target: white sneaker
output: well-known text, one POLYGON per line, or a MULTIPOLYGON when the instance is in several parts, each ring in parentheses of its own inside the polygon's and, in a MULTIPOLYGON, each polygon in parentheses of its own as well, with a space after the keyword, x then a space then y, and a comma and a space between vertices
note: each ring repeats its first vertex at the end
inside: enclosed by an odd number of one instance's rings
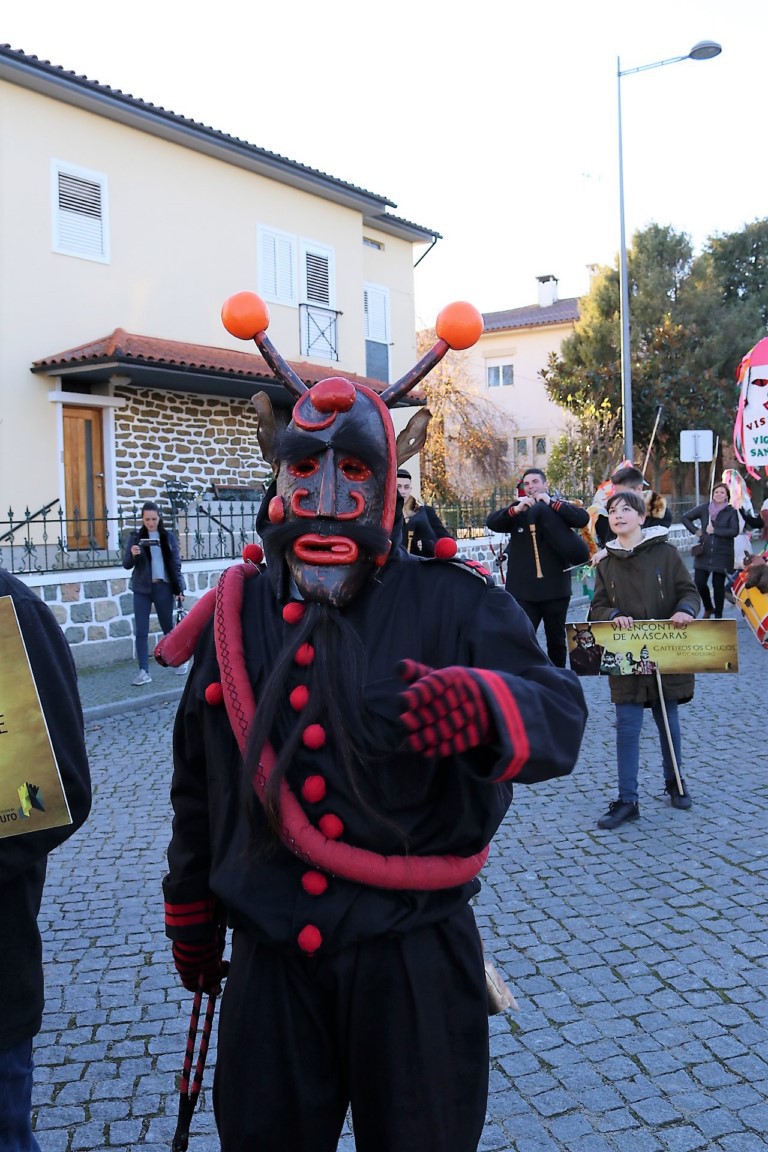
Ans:
POLYGON ((187 661, 174 669, 175 674, 180 676, 182 675, 186 675, 189 667, 189 661, 187 661))
POLYGON ((133 686, 139 686, 151 683, 152 679, 148 672, 142 669, 137 674, 131 682, 133 686))

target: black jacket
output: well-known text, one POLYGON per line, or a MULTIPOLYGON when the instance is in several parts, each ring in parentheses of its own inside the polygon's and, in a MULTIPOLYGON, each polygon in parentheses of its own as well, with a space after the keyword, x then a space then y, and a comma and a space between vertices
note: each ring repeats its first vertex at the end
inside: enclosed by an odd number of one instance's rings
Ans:
POLYGON ((689 532, 697 533, 697 520, 703 534, 700 538, 704 551, 699 555, 694 556, 694 569, 712 572, 731 573, 734 568, 734 539, 739 533, 739 518, 736 509, 731 505, 727 505, 720 511, 715 519, 713 533, 709 534, 705 531, 709 521, 709 501, 697 506, 682 516, 682 522, 689 532))
MULTIPOLYGON (((315 835, 326 819, 341 822, 328 851, 354 863, 351 874, 331 863, 323 895, 311 895, 302 885, 307 866, 298 832, 293 853, 281 844, 262 852, 249 851, 249 834, 262 842, 266 834, 263 808, 255 802, 250 817, 243 801, 242 761, 230 720, 245 708, 252 689, 257 709, 269 673, 293 649, 296 625, 285 620, 268 577, 251 575, 238 604, 236 565, 222 575, 219 618, 201 636, 175 725, 172 800, 175 812, 164 891, 171 915, 166 928, 172 938, 203 939, 210 934, 213 896, 227 908, 229 922, 276 946, 296 949, 297 932, 309 921, 320 929, 325 952, 385 934, 401 935, 444 918, 464 905, 480 887, 476 878, 428 890, 415 882, 403 888, 390 883, 391 868, 418 864, 420 858, 469 857, 482 851, 496 831, 511 801, 513 780, 527 783, 570 772, 577 758, 587 711, 577 676, 552 665, 537 645, 529 620, 512 598, 464 564, 411 557, 399 548, 339 617, 366 657, 355 679, 363 694, 364 715, 347 715, 348 728, 363 745, 364 766, 354 787, 331 742, 310 748, 296 738, 297 713, 289 703, 296 684, 308 685, 310 702, 323 669, 287 663, 285 691, 274 713, 273 746, 296 740, 286 779, 303 834, 315 835), (394 670, 405 657, 436 668, 458 665, 471 669, 492 712, 496 737, 493 744, 430 761, 404 748, 398 706, 404 685, 394 670), (238 686, 227 707, 205 699, 210 683, 238 686), (320 781, 324 786, 314 794, 308 788, 320 781)), ((325 717, 301 713, 300 726, 325 717)))
POLYGON ((430 505, 418 504, 412 512, 407 502, 404 506, 404 512, 410 511, 408 518, 403 517, 402 539, 403 545, 408 552, 427 557, 434 557, 435 545, 436 541, 441 538, 452 538, 450 534, 430 505))
MULTIPOLYGON (((0 1049, 10 1048, 36 1035, 41 1025, 44 996, 42 946, 37 920, 43 893, 48 854, 81 827, 90 810, 91 784, 83 731, 83 721, 73 657, 60 627, 48 606, 22 581, 0 569, 0 596, 10 596, 13 600, 70 809, 71 825, 0 838, 0 913, 3 925, 0 935, 0 972, 5 992, 0 1020, 0 1049)), ((33 777, 34 764, 23 769, 33 777)))
MULTIPOLYGON (((132 546, 149 539, 149 533, 144 525, 140 529, 131 533, 125 546, 123 556, 123 568, 133 569, 130 586, 133 591, 147 594, 151 593, 152 581, 152 573, 150 547, 142 547, 139 556, 134 557, 131 551, 132 546)), ((170 585, 174 595, 180 595, 185 590, 185 582, 181 572, 181 563, 178 542, 173 532, 160 527, 159 532, 160 546, 170 585)))
POLYGON ((564 569, 589 562, 589 546, 576 530, 586 527, 590 517, 585 509, 567 501, 552 498, 550 505, 538 501, 532 508, 515 512, 516 504, 490 514, 485 522, 490 531, 511 533, 505 549, 507 557, 506 589, 519 600, 534 602, 571 598, 572 574, 564 569), (538 575, 536 560, 537 553, 542 576, 538 575), (531 526, 535 527, 536 549, 531 526))

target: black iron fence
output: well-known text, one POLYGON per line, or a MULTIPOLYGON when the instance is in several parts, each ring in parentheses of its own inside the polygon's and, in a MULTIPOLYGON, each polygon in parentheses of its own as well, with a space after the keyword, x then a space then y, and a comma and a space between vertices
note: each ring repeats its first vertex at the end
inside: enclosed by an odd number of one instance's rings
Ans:
MULTIPOLYGON (((111 516, 106 509, 101 517, 80 517, 77 511, 67 518, 55 501, 39 510, 16 515, 10 508, 6 519, 0 519, 0 567, 15 573, 45 573, 121 566, 125 544, 130 531, 141 526, 141 505, 111 516)), ((164 523, 177 534, 182 560, 230 560, 239 558, 245 545, 258 540, 256 520, 260 505, 259 500, 217 500, 208 497, 187 503, 172 499, 163 510, 164 523)), ((485 520, 491 511, 508 506, 516 497, 515 487, 499 487, 486 497, 434 505, 436 513, 457 540, 475 539, 486 535, 485 520)), ((675 524, 691 503, 670 504, 675 524)))
MULTIPOLYGON (((50 505, 34 514, 27 509, 21 516, 9 509, 7 519, 0 519, 0 567, 17 574, 35 574, 122 566, 123 551, 130 532, 141 527, 141 506, 122 511, 113 517, 105 508, 102 516, 81 517, 76 510, 69 518, 50 505)), ((260 506, 258 502, 234 502, 224 500, 163 509, 163 523, 177 534, 182 560, 226 560, 239 558, 245 545, 258 540, 256 517, 260 506)))

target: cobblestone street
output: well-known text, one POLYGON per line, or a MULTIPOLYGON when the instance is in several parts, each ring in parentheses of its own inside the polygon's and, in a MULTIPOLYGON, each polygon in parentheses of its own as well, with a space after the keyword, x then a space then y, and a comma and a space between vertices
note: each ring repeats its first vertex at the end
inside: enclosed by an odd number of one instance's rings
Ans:
MULTIPOLYGON (((516 791, 515 801, 493 846, 476 909, 485 946, 511 984, 521 1011, 491 1019, 491 1096, 481 1149, 485 1152, 691 1152, 755 1152, 768 1148, 768 869, 767 856, 768 808, 763 725, 768 654, 739 619, 740 674, 698 676, 695 701, 681 710, 685 777, 694 801, 690 812, 674 811, 664 796, 656 728, 647 716, 641 753, 640 820, 614 831, 599 831, 595 823, 615 794, 615 734, 607 680, 585 680, 591 715, 578 767, 570 778, 516 791)), ((88 719, 87 732, 94 784, 94 812, 84 828, 52 856, 41 918, 46 954, 47 1007, 35 1050, 37 1134, 43 1152, 85 1149, 169 1149, 176 1119, 177 1092, 191 999, 177 982, 163 930, 161 883, 169 834, 170 741, 175 701, 88 719)), ((212 1045, 201 1103, 193 1121, 189 1152, 218 1150, 209 1096, 215 1052, 212 1045)), ((339 1149, 354 1152, 354 1137, 346 1131, 339 1149)))

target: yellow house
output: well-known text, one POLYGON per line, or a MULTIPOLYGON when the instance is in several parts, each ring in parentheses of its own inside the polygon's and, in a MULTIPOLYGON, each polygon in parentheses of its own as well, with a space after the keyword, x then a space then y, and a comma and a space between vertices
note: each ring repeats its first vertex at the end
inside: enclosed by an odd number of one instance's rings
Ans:
POLYGON ((508 429, 508 453, 510 478, 517 478, 527 466, 536 466, 545 470, 552 447, 565 428, 566 413, 549 399, 540 373, 546 366, 551 352, 558 352, 563 340, 572 333, 579 314, 578 298, 558 299, 556 277, 548 275, 538 277, 538 300, 536 304, 484 314, 484 331, 477 345, 467 353, 467 369, 474 387, 497 407, 501 415, 498 427, 508 429))
MULTIPOLYGON (((438 233, 394 215, 392 200, 6 46, 0 46, 0 164, 3 174, 0 238, 0 540, 25 511, 62 510, 70 547, 115 545, 104 520, 149 498, 166 499, 173 486, 200 493, 216 486, 238 489, 258 486, 268 471, 258 453, 250 396, 263 388, 283 408, 288 400, 254 346, 231 338, 220 322, 221 303, 235 291, 254 289, 267 299, 271 311, 270 338, 307 384, 338 372, 378 387, 407 373, 416 358, 413 274, 414 246, 435 243, 438 233)), ((410 412, 394 412, 398 431, 410 412)))

